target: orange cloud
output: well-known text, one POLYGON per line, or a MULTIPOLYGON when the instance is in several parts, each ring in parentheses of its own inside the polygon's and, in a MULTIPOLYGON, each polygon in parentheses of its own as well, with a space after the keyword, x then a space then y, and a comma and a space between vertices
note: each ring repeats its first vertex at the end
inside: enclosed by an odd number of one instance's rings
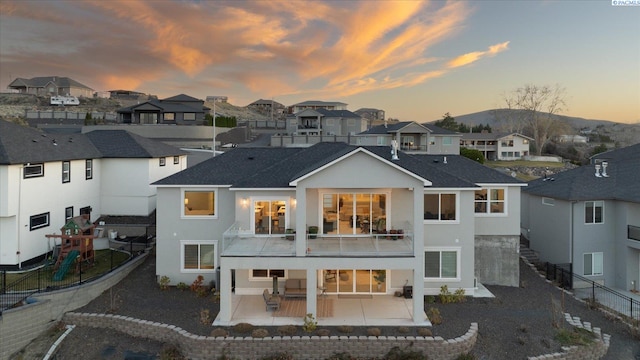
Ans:
POLYGON ((509 40, 502 43, 490 46, 487 51, 480 51, 467 53, 457 57, 448 62, 448 68, 455 68, 467 65, 472 63, 482 58, 494 56, 499 53, 508 49, 509 40))

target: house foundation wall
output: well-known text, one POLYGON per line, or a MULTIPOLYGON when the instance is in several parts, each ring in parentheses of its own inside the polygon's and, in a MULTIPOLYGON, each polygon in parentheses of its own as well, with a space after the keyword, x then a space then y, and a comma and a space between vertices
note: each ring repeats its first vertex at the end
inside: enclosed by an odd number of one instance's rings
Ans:
POLYGON ((398 336, 383 336, 379 337, 367 336, 277 336, 261 338, 243 337, 212 337, 198 336, 174 326, 117 315, 104 314, 67 313, 64 319, 66 323, 95 328, 109 328, 132 336, 145 338, 171 344, 179 348, 183 355, 192 360, 217 358, 224 355, 243 360, 252 360, 279 353, 287 353, 296 359, 325 359, 335 353, 345 352, 362 357, 378 357, 387 353, 394 347, 424 352, 433 360, 455 359, 461 354, 470 352, 477 340, 478 328, 477 323, 471 323, 468 332, 454 339, 444 339, 440 337, 398 336))
POLYGON ((488 285, 519 286, 519 243, 520 239, 519 235, 508 236, 504 235, 493 236, 489 235, 475 236, 475 276, 480 283, 488 285))

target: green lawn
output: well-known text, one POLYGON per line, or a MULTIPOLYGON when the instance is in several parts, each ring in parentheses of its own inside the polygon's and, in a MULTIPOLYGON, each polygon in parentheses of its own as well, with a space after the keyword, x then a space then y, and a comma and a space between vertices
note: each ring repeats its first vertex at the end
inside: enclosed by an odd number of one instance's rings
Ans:
POLYGON ((98 277, 108 273, 112 266, 116 268, 129 259, 130 254, 119 251, 113 251, 112 256, 109 249, 95 251, 95 260, 93 264, 82 264, 82 274, 75 273, 75 266, 72 266, 61 281, 54 281, 53 276, 55 273, 54 265, 50 265, 29 271, 18 273, 6 273, 6 284, 9 286, 22 279, 22 281, 14 287, 8 288, 7 291, 21 291, 43 289, 50 287, 56 287, 73 285, 78 283, 81 278, 83 282, 89 279, 98 277))

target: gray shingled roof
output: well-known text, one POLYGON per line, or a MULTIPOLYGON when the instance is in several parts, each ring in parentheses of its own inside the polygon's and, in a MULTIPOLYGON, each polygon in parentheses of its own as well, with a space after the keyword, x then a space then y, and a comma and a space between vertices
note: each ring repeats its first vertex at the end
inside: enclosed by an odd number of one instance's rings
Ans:
POLYGON ((184 94, 180 94, 167 98, 163 99, 160 101, 167 102, 203 102, 203 100, 184 94))
POLYGON ((325 116, 326 117, 333 117, 352 118, 361 118, 361 116, 350 111, 346 110, 330 110, 321 108, 319 109, 312 109, 315 111, 325 116))
POLYGON ((524 192, 534 195, 566 200, 573 201, 600 200, 616 200, 640 203, 640 181, 637 180, 640 173, 640 144, 601 154, 598 158, 607 160, 608 164, 606 172, 609 177, 596 177, 595 165, 587 165, 559 173, 547 178, 542 178, 531 181, 524 192))
POLYGON ((527 139, 534 140, 527 136, 517 133, 461 133, 463 139, 468 140, 496 140, 512 135, 519 136, 527 139))
POLYGON ((316 101, 318 100, 310 100, 298 103, 297 103, 291 106, 317 106, 321 105, 321 106, 342 105, 347 105, 346 103, 338 102, 316 101))
POLYGON ((8 87, 17 86, 18 83, 21 83, 30 87, 42 87, 46 86, 49 82, 53 82, 56 86, 61 87, 70 87, 85 88, 90 90, 94 90, 89 87, 74 80, 67 77, 51 76, 45 77, 35 77, 30 79, 22 78, 18 78, 13 81, 8 87))
POLYGON ((81 134, 47 134, 33 128, 23 126, 0 119, 0 165, 21 164, 30 162, 35 163, 94 158, 100 158, 101 154, 95 146, 91 143, 87 137, 81 134))
POLYGON ((365 131, 358 134, 359 135, 367 135, 382 134, 395 133, 400 129, 412 123, 412 122, 408 121, 403 122, 391 123, 385 125, 381 125, 375 126, 365 131))
POLYGON ((22 164, 28 162, 35 163, 57 161, 99 158, 148 158, 183 155, 187 153, 179 149, 155 140, 148 139, 122 130, 105 130, 95 131, 85 134, 46 134, 34 128, 26 127, 0 119, 0 165, 22 164))
MULTIPOLYGON (((338 143, 320 143, 308 148, 237 148, 156 182, 154 185, 207 185, 230 186, 238 188, 288 188, 290 182, 354 151, 360 147, 336 142, 338 143)), ((362 148, 415 174, 432 182, 432 187, 451 188, 475 188, 477 183, 521 183, 520 181, 499 172, 457 155, 448 156, 448 164, 433 161, 437 158, 442 159, 442 156, 412 155, 400 152, 398 161, 390 160, 389 146, 362 146, 362 148)))
POLYGON ((177 148, 155 140, 150 139, 122 130, 96 130, 85 134, 100 152, 104 158, 153 158, 182 155, 187 153, 177 148))
POLYGON ((128 107, 121 108, 116 111, 119 113, 130 113, 136 110, 136 108, 149 104, 159 108, 158 112, 159 111, 168 112, 172 112, 181 113, 186 112, 203 113, 205 109, 209 109, 203 106, 199 103, 194 102, 193 106, 187 105, 180 103, 168 102, 164 102, 159 100, 153 99, 140 104, 136 104, 128 107))

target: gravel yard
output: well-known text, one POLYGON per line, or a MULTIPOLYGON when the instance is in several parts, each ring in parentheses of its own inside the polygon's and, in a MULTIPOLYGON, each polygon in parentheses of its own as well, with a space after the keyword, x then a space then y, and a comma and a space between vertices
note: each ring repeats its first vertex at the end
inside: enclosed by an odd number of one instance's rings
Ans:
MULTIPOLYGON (((433 335, 452 338, 465 334, 472 322, 479 323, 479 337, 473 352, 477 359, 520 359, 555 352, 561 348, 554 338, 555 327, 551 324, 567 325, 561 314, 565 312, 589 322, 611 336, 611 345, 604 359, 611 360, 636 359, 640 354, 640 339, 633 337, 628 326, 597 310, 590 310, 584 303, 557 289, 522 261, 520 271, 521 287, 486 286, 496 298, 476 298, 457 304, 425 303, 425 311, 432 307, 439 309, 443 319, 442 324, 432 326, 433 335)), ((194 334, 209 335, 213 328, 200 322, 201 310, 208 309, 213 319, 220 308, 211 296, 202 298, 187 290, 183 291, 173 288, 164 291, 160 290, 155 281, 155 257, 152 252, 147 260, 117 285, 77 312, 114 313, 178 326, 194 334)), ((157 342, 131 337, 117 332, 86 328, 74 328, 60 345, 56 359, 153 359, 155 355, 168 352, 167 346, 157 342)), ((22 355, 22 359, 42 359, 30 354, 44 354, 54 339, 50 334, 37 339, 22 355)), ((350 334, 339 333, 337 328, 328 328, 334 335, 366 335, 367 327, 355 327, 350 334)), ((399 335, 396 327, 383 328, 383 335, 399 335)), ((272 335, 278 335, 278 329, 266 327, 272 335)), ((299 335, 309 335, 299 330, 299 335)), ((235 335, 232 330, 228 329, 231 335, 235 335)))

